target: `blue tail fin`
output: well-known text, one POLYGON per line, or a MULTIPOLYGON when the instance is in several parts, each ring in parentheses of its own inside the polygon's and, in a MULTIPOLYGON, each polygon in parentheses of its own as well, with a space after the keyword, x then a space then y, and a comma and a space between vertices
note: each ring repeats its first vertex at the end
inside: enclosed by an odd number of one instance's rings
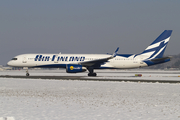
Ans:
POLYGON ((165 50, 169 41, 172 31, 173 30, 166 30, 152 43, 140 54, 137 55, 142 55, 147 56, 147 59, 149 59, 162 58, 165 50))

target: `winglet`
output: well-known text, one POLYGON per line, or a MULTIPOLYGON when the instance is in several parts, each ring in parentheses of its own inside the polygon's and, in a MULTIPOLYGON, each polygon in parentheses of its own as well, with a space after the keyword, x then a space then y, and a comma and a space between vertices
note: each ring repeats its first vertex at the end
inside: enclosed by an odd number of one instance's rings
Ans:
POLYGON ((117 53, 119 49, 119 46, 113 54, 112 57, 116 57, 117 53))

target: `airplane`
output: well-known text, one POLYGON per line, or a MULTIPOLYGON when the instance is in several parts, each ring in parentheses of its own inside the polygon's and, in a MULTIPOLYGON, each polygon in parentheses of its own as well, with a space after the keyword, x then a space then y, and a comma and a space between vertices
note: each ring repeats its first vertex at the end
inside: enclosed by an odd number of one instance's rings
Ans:
POLYGON ((88 70, 89 71, 88 76, 97 76, 97 75, 94 71, 94 69, 122 69, 137 68, 149 66, 167 62, 171 60, 171 56, 163 57, 166 48, 171 36, 172 30, 164 30, 164 32, 147 47, 142 53, 136 54, 118 54, 119 46, 113 54, 60 54, 62 53, 56 54, 23 54, 16 56, 10 60, 7 64, 8 65, 14 67, 27 67, 26 76, 29 76, 28 68, 33 68, 37 67, 44 68, 65 68, 67 73, 75 73, 84 72, 88 70))

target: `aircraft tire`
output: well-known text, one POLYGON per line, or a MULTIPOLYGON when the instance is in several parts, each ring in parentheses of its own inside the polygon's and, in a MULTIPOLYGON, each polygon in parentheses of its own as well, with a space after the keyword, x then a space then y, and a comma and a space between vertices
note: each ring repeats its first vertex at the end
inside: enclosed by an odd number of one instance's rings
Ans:
POLYGON ((97 76, 97 74, 95 73, 89 73, 88 76, 97 76))
POLYGON ((26 76, 29 76, 31 74, 27 73, 26 72, 26 76))

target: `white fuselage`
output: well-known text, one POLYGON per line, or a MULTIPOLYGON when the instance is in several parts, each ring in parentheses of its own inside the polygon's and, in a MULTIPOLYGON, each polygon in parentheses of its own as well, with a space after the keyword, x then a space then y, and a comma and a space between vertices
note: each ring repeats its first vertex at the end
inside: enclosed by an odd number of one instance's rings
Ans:
MULTIPOLYGON (((104 54, 23 54, 15 57, 10 61, 8 63, 9 66, 18 67, 48 67, 61 68, 65 68, 67 64, 78 64, 82 62, 90 61, 106 58, 112 55, 104 54)), ((108 60, 109 61, 101 65, 100 69, 109 69, 113 68, 116 69, 135 68, 148 66, 144 61, 143 63, 144 56, 133 57, 133 54, 132 57, 128 57, 116 56, 115 58, 108 60)))

